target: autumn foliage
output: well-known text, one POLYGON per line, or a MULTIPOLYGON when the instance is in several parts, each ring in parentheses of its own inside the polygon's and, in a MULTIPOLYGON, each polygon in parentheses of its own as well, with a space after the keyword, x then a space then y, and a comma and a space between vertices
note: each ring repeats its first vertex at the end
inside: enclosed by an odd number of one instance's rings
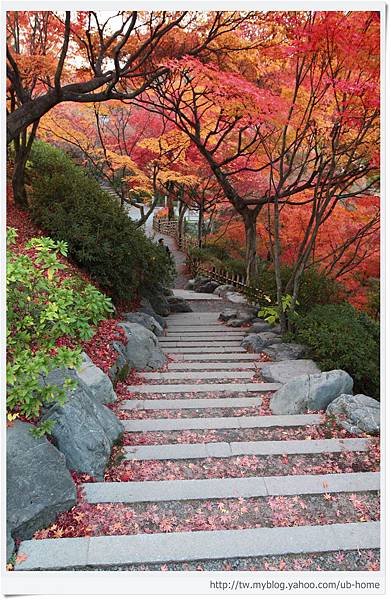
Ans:
POLYGON ((20 183, 35 135, 61 146, 118 193, 122 204, 140 210, 138 225, 143 225, 164 196, 170 219, 175 203, 179 209, 178 236, 182 236, 186 211, 198 211, 197 245, 205 244, 205 238, 223 240, 233 257, 244 261, 248 283, 257 277, 259 260, 268 260, 275 274, 277 301, 281 309, 282 296, 289 294, 297 300, 304 271, 312 267, 345 285, 356 307, 365 307, 368 299, 367 281, 379 277, 379 161, 380 77, 379 13, 370 11, 177 12, 121 12, 108 17, 96 12, 65 13, 37 12, 8 12, 8 129, 15 148, 14 190, 16 200, 26 204, 26 195, 20 183), (287 264, 291 269, 291 278, 283 284, 280 271, 287 264))

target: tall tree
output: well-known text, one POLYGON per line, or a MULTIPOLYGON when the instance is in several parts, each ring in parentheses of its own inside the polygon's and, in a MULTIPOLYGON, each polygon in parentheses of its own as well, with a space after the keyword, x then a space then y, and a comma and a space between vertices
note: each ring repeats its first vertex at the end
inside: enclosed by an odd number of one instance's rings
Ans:
POLYGON ((64 13, 48 11, 17 11, 8 13, 7 26, 7 73, 15 102, 7 117, 7 140, 11 141, 24 129, 39 119, 54 106, 64 101, 81 102, 99 102, 109 100, 129 100, 136 97, 149 86, 151 82, 163 76, 168 69, 160 64, 163 57, 195 56, 208 51, 215 39, 234 30, 248 19, 252 13, 218 11, 209 13, 182 11, 171 12, 165 11, 120 11, 109 16, 105 13, 92 11, 72 13, 68 11, 64 13), (38 85, 31 86, 22 65, 30 62, 43 68, 36 77, 38 85), (45 71, 45 61, 41 64, 42 57, 51 58, 51 72, 45 71), (30 41, 40 39, 40 49, 31 48, 30 41))
POLYGON ((299 259, 288 288, 296 299, 301 276, 320 226, 342 199, 365 193, 377 171, 376 158, 379 131, 378 83, 379 34, 377 13, 272 13, 284 34, 268 46, 266 40, 259 54, 258 76, 246 78, 238 74, 195 59, 167 60, 170 73, 156 81, 140 100, 153 111, 159 111, 189 137, 206 161, 228 200, 243 219, 246 235, 247 281, 256 274, 256 224, 258 215, 264 206, 274 205, 274 256, 280 307, 283 293, 279 279, 279 214, 282 207, 311 204, 308 238, 299 247, 299 259))

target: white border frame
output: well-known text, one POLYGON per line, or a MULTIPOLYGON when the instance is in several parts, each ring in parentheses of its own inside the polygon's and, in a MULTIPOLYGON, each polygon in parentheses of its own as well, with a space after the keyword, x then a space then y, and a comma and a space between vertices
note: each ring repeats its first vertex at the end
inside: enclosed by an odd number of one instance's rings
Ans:
MULTIPOLYGON (((386 315, 386 253, 390 257, 391 242, 386 240, 386 210, 385 206, 386 190, 386 121, 385 117, 386 95, 385 35, 386 31, 386 2, 324 1, 301 1, 251 2, 244 0, 240 4, 240 10, 328 10, 379 11, 381 15, 381 46, 382 50, 381 87, 382 114, 381 121, 381 297, 382 301, 381 316, 382 323, 381 344, 382 405, 381 410, 383 434, 381 444, 382 467, 381 476, 382 502, 382 549, 381 572, 314 572, 310 571, 290 572, 172 572, 151 571, 145 572, 85 571, 63 572, 5 572, 5 498, 2 494, 1 545, 1 581, 4 594, 53 595, 73 594, 80 597, 87 594, 110 595, 116 594, 145 595, 195 595, 226 594, 239 596, 236 592, 210 590, 210 580, 229 581, 236 579, 242 581, 317 582, 328 581, 363 582, 380 581, 381 590, 371 593, 350 590, 334 593, 310 590, 301 590, 294 592, 276 592, 262 596, 267 598, 282 593, 286 596, 301 594, 325 594, 341 597, 346 594, 371 596, 385 593, 386 527, 385 507, 386 503, 385 453, 386 449, 386 371, 385 364, 387 333, 389 334, 389 321, 386 315)), ((233 1, 200 0, 196 3, 167 0, 146 1, 132 3, 131 9, 150 10, 162 9, 171 10, 238 10, 238 3, 233 1)), ((57 0, 17 1, 2 1, 0 20, 2 35, 5 30, 5 11, 10 10, 64 10, 64 3, 57 0)), ((73 10, 130 10, 129 1, 108 2, 96 0, 75 1, 66 2, 66 8, 73 10)), ((1 285, 1 319, 0 323, 1 345, 1 388, 5 399, 5 289, 1 285)), ((6 193, 5 111, 1 111, 2 140, 1 153, 1 184, 3 207, 6 193)), ((1 97, 3 108, 5 104, 5 43, 1 44, 1 97)), ((0 252, 5 257, 5 211, 1 211, 1 223, 2 231, 0 252)), ((2 470, 1 484, 5 490, 5 434, 2 438, 2 470)), ((5 433, 5 401, 2 406, 2 433, 5 433)), ((1 281, 5 281, 4 261, 1 261, 1 281)), ((247 596, 255 592, 248 591, 247 596)))

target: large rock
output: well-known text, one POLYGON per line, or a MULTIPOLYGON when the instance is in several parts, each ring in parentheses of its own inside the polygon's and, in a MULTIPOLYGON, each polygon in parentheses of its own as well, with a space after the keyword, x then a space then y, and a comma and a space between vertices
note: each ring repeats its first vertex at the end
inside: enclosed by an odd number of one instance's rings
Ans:
POLYGON ((253 324, 248 328, 246 334, 244 335, 247 335, 251 333, 260 333, 272 331, 273 327, 267 323, 265 322, 253 322, 253 324))
POLYGON ((235 292, 235 288, 233 285, 227 284, 222 284, 215 288, 213 292, 214 294, 219 296, 220 297, 226 297, 226 294, 230 292, 235 292))
POLYGON ((127 363, 130 369, 134 368, 138 370, 155 370, 161 368, 166 362, 166 358, 160 347, 156 336, 150 331, 141 325, 134 323, 126 323, 122 322, 117 324, 124 329, 126 335, 127 341, 125 350, 127 363))
POLYGON ((142 312, 133 312, 131 313, 124 313, 123 318, 128 322, 133 323, 137 323, 145 327, 151 331, 157 336, 163 335, 163 328, 161 324, 152 316, 142 312))
POLYGON ((349 374, 341 369, 312 375, 304 375, 296 378, 285 384, 273 395, 270 403, 270 407, 273 414, 297 414, 304 413, 308 410, 324 410, 336 398, 342 394, 351 394, 353 387, 353 381, 349 374))
POLYGON ((236 317, 237 318, 232 318, 227 321, 226 324, 226 325, 230 327, 237 328, 242 327, 242 326, 247 324, 249 322, 245 319, 236 317))
POLYGON ((171 314, 172 313, 184 313, 193 312, 193 311, 190 305, 187 301, 182 298, 176 297, 169 297, 168 300, 171 314))
POLYGON ((295 360, 305 356, 308 350, 306 346, 300 344, 294 343, 286 343, 280 342, 269 345, 265 351, 270 357, 272 359, 276 361, 295 360))
POLYGON ((354 396, 349 394, 341 394, 327 406, 326 413, 335 417, 338 424, 352 434, 358 434, 362 433, 375 434, 380 431, 380 403, 376 400, 366 395, 360 394, 354 396))
POLYGON ((244 304, 246 303, 246 299, 243 295, 238 292, 227 292, 225 296, 228 301, 233 303, 236 304, 244 304))
POLYGON ((213 293, 215 289, 219 287, 219 283, 213 280, 209 280, 203 283, 195 284, 194 289, 194 291, 201 293, 213 293))
MULTIPOLYGON (((31 538, 34 532, 47 526, 55 520, 58 514, 71 508, 76 504, 76 487, 67 468, 64 455, 44 437, 36 438, 31 434, 35 428, 31 425, 20 421, 15 421, 7 430, 7 522, 9 533, 15 538, 26 539, 31 538)), ((11 543, 7 544, 8 552, 11 547, 11 543)))
POLYGON ((165 317, 169 315, 169 307, 167 299, 161 290, 157 290, 147 298, 143 296, 140 301, 140 305, 139 312, 143 312, 152 316, 163 326, 159 319, 155 316, 158 315, 161 317, 165 317))
POLYGON ((234 327, 238 327, 252 323, 257 311, 253 308, 249 306, 245 306, 247 307, 240 308, 236 311, 235 317, 227 320, 227 326, 234 327))
POLYGON ((77 371, 77 375, 87 386, 94 398, 96 400, 104 404, 111 404, 117 402, 117 396, 114 391, 112 383, 108 375, 107 375, 98 367, 94 364, 86 353, 82 353, 82 357, 83 361, 81 367, 77 371))
POLYGON ((168 299, 162 292, 156 292, 150 299, 151 305, 155 312, 164 317, 167 317, 170 313, 170 309, 168 299))
POLYGON ((277 333, 271 332, 267 332, 260 334, 249 334, 242 340, 240 345, 250 352, 254 352, 256 353, 261 352, 267 347, 274 343, 281 341, 281 337, 277 333))
POLYGON ((321 372, 313 360, 288 360, 279 362, 267 363, 261 367, 262 378, 267 382, 286 383, 299 376, 317 374, 321 372))
POLYGON ((119 381, 124 381, 128 375, 131 369, 131 367, 128 361, 127 356, 126 348, 122 342, 118 341, 112 341, 111 345, 117 355, 116 359, 109 369, 108 374, 111 380, 115 383, 119 381))
MULTIPOLYGON (((96 400, 85 383, 80 379, 76 386, 66 392, 67 400, 62 406, 55 404, 43 411, 43 420, 50 419, 55 421, 51 434, 58 449, 64 454, 68 468, 80 472, 89 474, 99 479, 103 479, 104 471, 110 457, 112 448, 123 432, 123 426, 113 412, 96 400)), ((56 369, 49 374, 46 379, 47 383, 61 387, 68 376, 68 369, 56 369)))
POLYGON ((155 312, 152 307, 144 306, 139 307, 139 312, 146 314, 153 317, 159 324, 163 329, 167 328, 167 321, 160 315, 155 312))
POLYGON ((237 309, 226 308, 221 312, 219 316, 219 320, 226 322, 232 319, 236 318, 237 314, 237 309))
POLYGON ((6 562, 8 563, 12 556, 15 550, 15 543, 10 531, 8 523, 7 522, 6 535, 6 562))

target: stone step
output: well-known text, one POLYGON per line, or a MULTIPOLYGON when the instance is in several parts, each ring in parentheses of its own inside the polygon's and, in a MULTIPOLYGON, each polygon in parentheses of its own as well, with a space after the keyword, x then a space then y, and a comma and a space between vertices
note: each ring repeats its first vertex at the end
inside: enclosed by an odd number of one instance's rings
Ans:
POLYGON ((170 355, 176 356, 174 362, 168 364, 178 364, 176 361, 183 361, 183 364, 188 364, 187 361, 195 363, 212 361, 233 361, 242 363, 243 365, 248 362, 260 361, 260 354, 241 352, 237 353, 229 352, 225 353, 195 354, 176 353, 170 352, 170 355))
POLYGON ((316 414, 310 414, 308 415, 280 415, 252 417, 224 417, 164 419, 144 419, 122 420, 121 422, 126 432, 153 431, 172 431, 195 430, 241 429, 256 428, 283 427, 293 427, 320 424, 322 418, 316 414))
MULTIPOLYGON (((207 349, 212 348, 219 347, 222 345, 222 341, 214 340, 195 341, 190 339, 186 339, 179 341, 171 341, 166 338, 159 338, 159 343, 162 349, 183 348, 203 348, 207 349)), ((226 346, 237 349, 238 346, 240 349, 240 341, 236 340, 226 340, 226 346)))
POLYGON ((201 323, 218 323, 222 324, 223 322, 219 320, 220 311, 215 312, 199 312, 170 314, 166 319, 168 324, 184 324, 195 325, 201 323))
POLYGON ((304 475, 257 477, 219 478, 188 480, 182 480, 127 482, 104 482, 83 484, 84 499, 90 504, 153 502, 196 500, 231 498, 244 498, 274 496, 283 496, 330 493, 349 492, 378 491, 380 486, 380 475, 376 472, 316 475, 304 475))
POLYGON ((374 522, 308 526, 263 528, 234 530, 202 531, 91 537, 35 540, 22 541, 18 554, 23 560, 16 560, 15 571, 82 569, 88 567, 114 567, 124 565, 150 563, 148 564, 191 561, 308 553, 319 552, 344 551, 362 549, 374 549, 380 547, 380 522, 374 522))
POLYGON ((168 371, 197 371, 202 369, 202 371, 215 371, 219 370, 223 371, 227 369, 239 369, 253 371, 257 368, 258 369, 267 363, 253 360, 253 361, 244 362, 243 364, 237 362, 202 362, 204 363, 196 362, 177 362, 173 361, 168 364, 168 371))
MULTIPOLYGON (((181 333, 191 334, 208 333, 212 335, 215 333, 238 333, 238 330, 233 329, 222 324, 215 324, 210 323, 194 325, 187 325, 173 324, 169 323, 168 328, 167 335, 181 333)), ((243 330, 239 330, 239 334, 241 331, 243 334, 243 330)))
POLYGON ((244 335, 222 335, 218 334, 217 336, 210 337, 199 335, 192 337, 185 336, 159 337, 159 343, 164 347, 166 343, 171 345, 171 344, 175 343, 179 346, 183 346, 188 347, 193 345, 193 343, 200 343, 205 346, 210 347, 210 342, 228 345, 240 343, 244 339, 244 335))
POLYGON ((166 381, 178 379, 183 381, 194 380, 227 379, 244 379, 251 380, 256 372, 252 371, 207 371, 203 370, 198 372, 194 371, 185 372, 181 371, 177 372, 176 371, 160 372, 144 372, 139 374, 147 381, 156 381, 154 380, 166 381))
POLYGON ((193 408, 197 409, 218 408, 237 408, 244 407, 261 406, 262 400, 257 396, 252 397, 247 397, 229 398, 225 397, 219 398, 197 398, 166 400, 132 400, 124 401, 120 406, 125 410, 144 410, 179 409, 189 409, 193 408))
MULTIPOLYGON (((231 360, 233 354, 240 354, 247 355, 246 349, 240 346, 234 348, 228 345, 215 347, 211 346, 207 347, 204 343, 204 347, 176 347, 174 346, 170 348, 166 347, 165 349, 166 353, 174 355, 178 355, 179 358, 186 354, 200 356, 205 355, 207 360, 209 360, 211 356, 215 359, 215 356, 219 354, 228 354, 231 360)), ((254 357, 254 354, 247 354, 251 357, 254 357)), ((192 355, 191 360, 196 360, 192 355)), ((259 354, 255 355, 259 358, 259 354)), ((244 356, 243 360, 247 359, 244 356)), ((203 360, 200 357, 199 360, 203 360)))
POLYGON ((127 386, 128 392, 135 392, 139 394, 148 394, 155 393, 159 394, 178 393, 183 393, 187 392, 191 393, 212 392, 224 392, 228 391, 237 392, 268 392, 275 391, 281 387, 281 384, 275 383, 217 383, 195 384, 184 384, 180 383, 172 384, 148 384, 127 386))
POLYGON ((177 334, 173 333, 162 336, 159 337, 159 342, 163 344, 166 340, 168 342, 195 341, 214 341, 227 340, 228 342, 235 341, 242 340, 244 337, 243 333, 237 332, 215 332, 213 333, 183 333, 177 334))
POLYGON ((178 289, 174 288, 172 291, 174 296, 189 301, 211 300, 216 301, 222 300, 218 296, 211 293, 201 293, 190 290, 178 289))
POLYGON ((303 440, 283 441, 227 442, 208 443, 131 446, 124 446, 126 460, 175 460, 198 459, 210 457, 220 458, 244 455, 258 456, 281 455, 293 455, 348 452, 362 452, 368 450, 368 440, 364 438, 346 438, 342 439, 303 440))

